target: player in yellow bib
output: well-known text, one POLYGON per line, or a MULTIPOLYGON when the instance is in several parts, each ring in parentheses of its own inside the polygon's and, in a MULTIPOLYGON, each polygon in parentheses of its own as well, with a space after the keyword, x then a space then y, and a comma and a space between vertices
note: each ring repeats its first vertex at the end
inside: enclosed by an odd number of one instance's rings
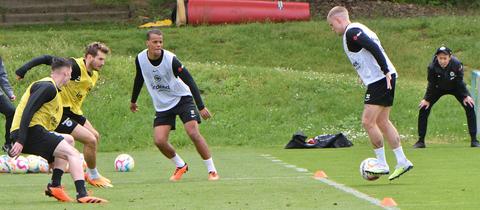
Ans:
POLYGON ((70 166, 71 175, 76 187, 77 195, 77 202, 82 203, 103 203, 108 201, 103 199, 89 196, 86 191, 84 176, 80 154, 72 145, 74 140, 71 135, 52 132, 59 125, 63 112, 63 106, 62 99, 59 93, 61 88, 65 86, 71 77, 72 65, 67 59, 59 58, 55 58, 51 64, 52 71, 50 76, 32 83, 27 89, 21 99, 15 113, 11 129, 11 140, 15 143, 8 152, 11 157, 17 157, 21 152, 41 156, 53 164, 53 170, 51 182, 46 187, 45 194, 63 202, 69 202, 74 201, 68 195, 61 184, 61 178, 68 162, 70 166))
MULTIPOLYGON (((83 113, 82 106, 83 102, 90 91, 95 85, 99 76, 99 72, 105 63, 106 57, 109 52, 109 48, 103 43, 95 42, 88 45, 85 50, 85 54, 83 58, 70 58, 72 65, 72 75, 70 81, 65 86, 60 94, 63 104, 63 114, 59 126, 54 130, 60 133, 64 133, 71 134, 75 140, 84 144, 83 152, 87 166, 87 173, 85 173, 85 178, 87 182, 96 187, 112 187, 111 181, 101 175, 96 167, 96 153, 99 142, 100 136, 98 132, 86 118, 83 113)), ((44 55, 33 59, 25 64, 16 71, 17 79, 22 79, 29 70, 34 67, 42 64, 51 65, 52 61, 56 57, 49 55, 44 55)))

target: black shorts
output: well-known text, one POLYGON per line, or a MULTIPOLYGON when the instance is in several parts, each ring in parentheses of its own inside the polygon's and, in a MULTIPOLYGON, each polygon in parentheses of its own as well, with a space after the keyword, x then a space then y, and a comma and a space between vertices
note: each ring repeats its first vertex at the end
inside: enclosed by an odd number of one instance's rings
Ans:
POLYGON ((61 120, 61 122, 55 130, 56 132, 60 133, 71 134, 76 126, 79 124, 83 126, 86 122, 87 119, 83 116, 82 115, 78 115, 72 112, 71 111, 69 107, 64 107, 63 110, 63 114, 61 120))
POLYGON ((387 89, 386 78, 384 78, 380 80, 368 85, 367 90, 365 94, 364 100, 364 104, 381 105, 379 106, 389 107, 393 105, 395 90, 396 78, 396 74, 392 74, 391 77, 392 75, 391 83, 392 89, 387 89))
MULTIPOLYGON (((39 125, 37 125, 28 128, 28 134, 27 138, 23 147, 22 153, 37 155, 42 157, 46 159, 50 163, 54 162, 54 158, 53 154, 55 150, 58 145, 64 138, 60 135, 56 133, 48 131, 44 127, 39 125)), ((13 142, 17 139, 19 130, 16 130, 11 133, 11 138, 13 142)))
POLYGON ((161 125, 171 125, 171 130, 175 130, 176 120, 177 114, 181 119, 184 124, 190 121, 195 120, 199 123, 201 123, 200 115, 191 96, 183 96, 177 105, 171 109, 166 111, 160 112, 156 112, 156 116, 153 126, 155 127, 161 125))

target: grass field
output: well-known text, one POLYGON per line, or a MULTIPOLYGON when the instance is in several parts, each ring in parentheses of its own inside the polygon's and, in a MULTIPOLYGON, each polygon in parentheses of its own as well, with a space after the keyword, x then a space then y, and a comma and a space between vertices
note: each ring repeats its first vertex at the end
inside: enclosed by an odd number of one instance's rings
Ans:
MULTIPOLYGON (((207 106, 214 114, 214 118, 201 124, 201 130, 214 151, 214 158, 223 180, 213 183, 207 182, 203 164, 193 150, 180 125, 178 130, 171 135, 172 144, 182 149, 181 153, 191 166, 191 170, 181 183, 169 183, 168 178, 172 171, 172 164, 153 149, 151 124, 154 114, 150 98, 144 87, 139 99, 140 113, 132 114, 128 109, 133 82, 135 55, 143 49, 145 32, 130 25, 117 25, 107 24, 9 27, 0 28, 0 51, 16 94, 19 98, 31 82, 49 74, 46 65, 32 70, 22 82, 14 81, 14 70, 33 57, 45 54, 80 57, 85 44, 94 41, 106 42, 112 50, 97 86, 86 99, 84 113, 102 135, 99 162, 101 173, 112 179, 115 185, 114 189, 94 189, 95 194, 109 199, 112 203, 98 208, 121 209, 371 209, 376 206, 310 178, 311 173, 319 169, 325 170, 330 179, 358 190, 375 198, 393 197, 403 209, 475 209, 479 204, 474 198, 479 188, 475 178, 480 172, 475 163, 478 150, 468 148, 465 113, 452 96, 443 98, 435 105, 430 118, 426 150, 410 150, 411 145, 416 139, 417 105, 423 96, 426 85, 426 68, 436 47, 446 43, 466 65, 465 81, 469 83, 471 70, 480 68, 478 56, 480 29, 480 16, 447 17, 361 20, 377 32, 400 75, 391 119, 399 129, 407 156, 416 164, 413 172, 391 183, 384 178, 375 182, 365 182, 358 173, 358 166, 362 160, 373 155, 360 122, 364 89, 357 82, 356 74, 345 56, 341 46, 341 38, 334 35, 324 21, 274 24, 252 24, 229 26, 208 26, 165 29, 165 48, 173 51, 192 73, 201 90, 207 106), (344 132, 355 144, 354 148, 334 150, 304 150, 286 151, 281 148, 296 130, 303 130, 310 136, 326 133, 344 132), (131 153, 137 161, 135 172, 130 173, 113 173, 113 158, 121 152, 131 153), (308 169, 309 173, 298 172, 261 156, 270 154, 289 164, 308 169)), ((72 204, 59 204, 43 196, 42 190, 49 177, 45 175, 14 175, 0 174, 1 204, 9 209, 32 209, 32 203, 38 209, 78 209, 86 207, 72 204)), ((69 177, 65 175, 64 182, 73 196, 74 188, 69 177)), ((392 169, 394 159, 391 151, 387 156, 392 169)))
MULTIPOLYGON (((133 172, 113 172, 113 160, 118 153, 101 153, 100 158, 100 167, 104 175, 112 179, 115 188, 103 189, 89 188, 96 195, 109 199, 110 204, 88 207, 94 209, 251 209, 381 209, 379 207, 322 183, 312 178, 312 173, 318 170, 324 170, 331 180, 348 186, 380 200, 384 197, 393 197, 401 209, 476 209, 479 204, 477 196, 480 192, 480 184, 476 181, 480 170, 477 166, 477 151, 458 144, 452 145, 435 145, 426 150, 405 150, 416 166, 411 172, 397 180, 391 182, 385 177, 373 182, 364 181, 358 173, 358 165, 364 158, 374 156, 369 147, 362 145, 344 149, 302 150, 284 150, 279 147, 268 148, 222 147, 213 147, 214 157, 222 179, 217 182, 209 182, 206 178, 206 169, 194 150, 186 149, 178 151, 190 165, 190 169, 181 182, 173 183, 167 180, 173 169, 172 163, 162 157, 159 152, 151 150, 134 152, 129 153, 135 158, 136 166, 133 172), (308 169, 308 172, 298 172, 293 168, 274 162, 262 156, 267 153, 286 164, 308 169)), ((43 174, 16 175, 0 174, 0 184, 3 192, 0 196, 0 201, 5 209, 31 209, 34 204, 36 209, 84 209, 84 205, 58 203, 52 199, 42 195, 43 189, 50 176, 43 174)), ((74 192, 74 187, 68 174, 64 174, 63 181, 72 197, 74 192)), ((392 168, 395 164, 393 154, 389 151, 386 155, 392 168)))

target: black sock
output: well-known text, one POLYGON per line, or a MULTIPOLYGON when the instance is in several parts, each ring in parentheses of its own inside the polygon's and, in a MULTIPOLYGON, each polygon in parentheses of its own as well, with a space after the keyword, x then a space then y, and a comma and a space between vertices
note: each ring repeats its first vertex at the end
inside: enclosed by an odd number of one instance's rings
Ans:
POLYGON ((75 183, 75 185, 77 193, 77 199, 80 198, 87 196, 86 188, 85 185, 85 181, 83 180, 76 180, 75 183))
POLYGON ((424 137, 419 137, 418 141, 424 143, 424 137))
POLYGON ((63 170, 56 168, 53 171, 51 183, 52 188, 53 187, 57 187, 61 185, 61 178, 64 172, 63 170))

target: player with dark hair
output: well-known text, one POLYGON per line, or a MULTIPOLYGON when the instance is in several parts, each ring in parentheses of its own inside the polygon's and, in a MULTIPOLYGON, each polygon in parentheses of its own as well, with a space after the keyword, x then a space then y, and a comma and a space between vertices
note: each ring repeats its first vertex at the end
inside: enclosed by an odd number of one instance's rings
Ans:
MULTIPOLYGON (((85 160, 87 164, 87 173, 85 173, 85 179, 92 185, 98 187, 112 187, 111 181, 103 176, 98 172, 96 160, 96 155, 100 137, 98 132, 87 119, 83 114, 82 107, 83 102, 90 91, 95 85, 99 76, 99 72, 105 64, 106 57, 110 50, 105 44, 98 42, 93 42, 86 47, 84 57, 80 58, 73 58, 69 59, 72 63, 72 73, 71 82, 67 83, 60 93, 63 103, 63 115, 60 125, 54 130, 60 133, 67 133, 72 135, 76 141, 81 142, 84 146, 83 151, 85 160)), ((45 55, 33 59, 22 66, 16 72, 18 79, 22 79, 29 70, 34 67, 43 64, 50 65, 55 57, 50 55, 45 55)))
POLYGON ((52 132, 59 124, 63 113, 62 104, 62 100, 59 94, 61 88, 65 87, 71 76, 72 68, 72 64, 69 60, 61 58, 55 58, 50 64, 52 69, 50 77, 47 77, 32 83, 27 89, 21 99, 15 113, 11 130, 11 138, 14 144, 8 152, 11 157, 16 157, 23 153, 38 155, 46 159, 49 163, 53 164, 53 171, 52 178, 45 191, 46 195, 56 198, 58 201, 67 202, 74 201, 68 195, 61 184, 61 178, 68 162, 70 168, 70 172, 76 188, 77 194, 76 198, 78 203, 103 203, 108 202, 104 199, 88 196, 86 190, 84 176, 80 154, 72 145, 74 140, 72 136, 67 134, 60 134, 52 132))
POLYGON ((172 181, 177 181, 181 179, 183 174, 188 170, 188 166, 168 141, 168 137, 171 130, 175 130, 176 120, 177 115, 180 117, 184 124, 185 129, 188 135, 193 142, 198 152, 204 161, 208 172, 208 180, 218 180, 219 176, 215 167, 205 139, 200 133, 198 125, 201 121, 200 116, 205 119, 210 118, 210 114, 203 102, 196 84, 189 72, 180 62, 172 52, 163 49, 163 33, 155 29, 147 32, 146 42, 147 48, 138 54, 135 61, 136 69, 136 73, 131 100, 130 108, 132 112, 138 111, 138 106, 136 102, 140 93, 143 83, 145 83, 148 91, 151 95, 156 112, 156 117, 154 121, 154 142, 159 150, 176 165, 176 169, 170 179, 172 181))
POLYGON ((433 60, 428 67, 428 84, 424 98, 421 101, 419 105, 418 128, 419 140, 412 146, 415 148, 425 148, 425 137, 427 129, 428 118, 434 104, 444 95, 453 95, 465 110, 469 132, 471 139, 471 147, 480 147, 480 144, 476 137, 477 131, 477 125, 474 107, 474 102, 463 80, 464 71, 462 63, 454 56, 449 48, 442 46, 436 50, 433 60))

